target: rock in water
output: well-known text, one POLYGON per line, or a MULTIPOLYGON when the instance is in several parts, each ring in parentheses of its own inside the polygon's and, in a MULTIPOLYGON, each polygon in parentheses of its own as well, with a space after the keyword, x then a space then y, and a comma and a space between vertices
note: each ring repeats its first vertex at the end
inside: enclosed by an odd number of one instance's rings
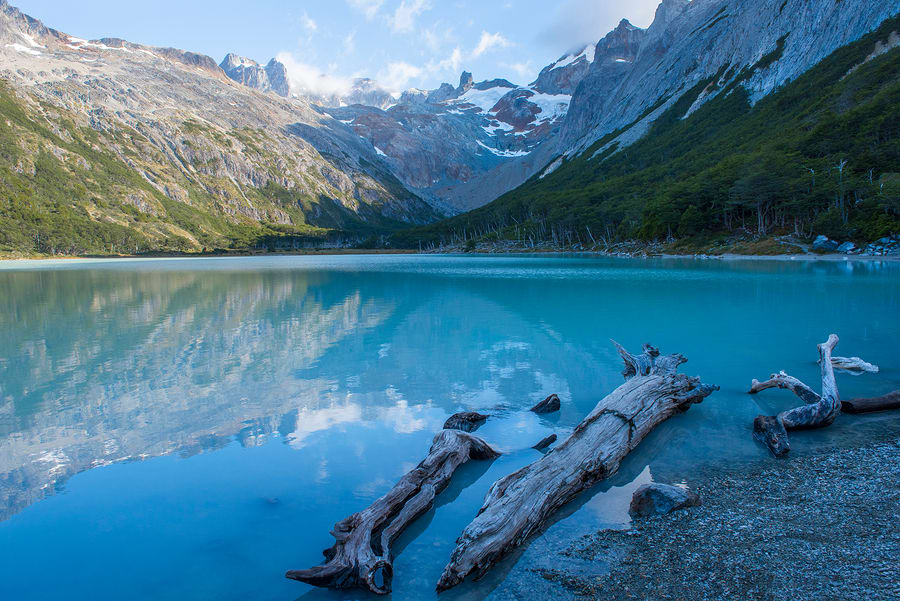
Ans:
POLYGON ((483 424, 489 416, 475 412, 461 412, 453 415, 445 421, 443 429, 452 429, 461 430, 467 432, 473 432, 483 424))
POLYGON ((701 505, 701 500, 697 494, 687 489, 665 484, 655 483, 639 487, 633 496, 628 513, 633 517, 645 517, 670 513, 677 510, 701 505))
POLYGON ((545 449, 555 442, 556 442, 557 438, 557 434, 551 434, 551 435, 543 439, 531 448, 537 450, 541 450, 545 449))
POLYGON ((559 411, 561 406, 559 398, 557 394, 552 394, 529 410, 538 414, 545 414, 559 411))

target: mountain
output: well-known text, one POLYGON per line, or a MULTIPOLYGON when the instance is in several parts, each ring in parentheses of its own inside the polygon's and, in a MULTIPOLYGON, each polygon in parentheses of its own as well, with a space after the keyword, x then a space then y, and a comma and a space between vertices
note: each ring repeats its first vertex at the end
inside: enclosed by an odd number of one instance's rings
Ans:
POLYGON ((522 157, 526 157, 558 133, 569 106, 570 94, 591 61, 583 54, 574 60, 560 63, 529 86, 518 86, 504 79, 494 79, 475 82, 471 73, 463 72, 456 87, 446 83, 431 91, 409 90, 386 108, 357 105, 323 108, 323 112, 335 118, 334 128, 345 127, 371 143, 401 182, 416 193, 446 211, 456 213, 481 206, 523 181, 533 173, 533 169, 504 175, 501 169, 522 157))
POLYGON ((354 239, 436 221, 444 216, 473 211, 437 224, 392 235, 396 245, 469 240, 470 235, 597 244, 597 231, 604 240, 788 233, 864 238, 894 231, 898 217, 892 194, 898 180, 891 98, 897 39, 890 23, 900 3, 857 0, 662 0, 652 24, 643 30, 625 20, 596 43, 575 48, 549 65, 527 86, 500 79, 476 80, 469 71, 433 90, 408 90, 396 98, 370 79, 360 77, 342 91, 321 97, 292 86, 285 66, 273 58, 266 66, 231 53, 219 65, 205 55, 175 49, 147 47, 117 39, 81 40, 47 28, 0 0, 0 176, 0 248, 63 252, 103 252, 302 244, 307 237, 342 236, 354 239), (868 117, 838 140, 826 128, 849 127, 862 113, 868 117), (879 91, 873 95, 852 89, 851 83, 879 91))
POLYGON ((271 91, 280 96, 288 98, 291 94, 287 71, 284 65, 273 58, 265 67, 250 59, 229 53, 219 66, 229 78, 245 86, 265 92, 271 91))
MULTIPOLYGON (((179 250, 251 245, 270 237, 285 237, 290 245, 307 236, 322 238, 332 232, 373 232, 436 220, 441 214, 399 182, 369 143, 346 130, 332 130, 326 125, 334 120, 304 100, 255 91, 232 81, 211 57, 175 49, 148 47, 116 39, 84 40, 50 29, 0 0, 0 209, 0 248, 53 253, 95 253, 179 250)), ((282 89, 276 64, 257 70, 252 63, 233 57, 225 66, 243 71, 247 81, 265 82, 274 91, 282 89)))
POLYGON ((395 245, 461 242, 476 239, 597 245, 623 239, 693 239, 704 249, 730 236, 823 235, 846 240, 870 240, 900 232, 900 27, 898 2, 780 0, 737 3, 720 0, 663 0, 649 29, 640 30, 623 22, 594 48, 594 58, 577 86, 559 132, 533 153, 546 161, 535 166, 527 182, 480 209, 433 226, 396 235, 395 245))

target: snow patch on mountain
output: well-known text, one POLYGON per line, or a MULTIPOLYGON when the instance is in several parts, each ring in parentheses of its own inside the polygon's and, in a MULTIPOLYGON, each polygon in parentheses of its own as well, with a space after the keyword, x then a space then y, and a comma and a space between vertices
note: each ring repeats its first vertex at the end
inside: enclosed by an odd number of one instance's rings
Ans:
POLYGON ((563 68, 583 58, 589 63, 594 63, 596 48, 594 44, 590 44, 577 53, 570 54, 560 59, 549 67, 551 71, 556 69, 563 68))
POLYGON ((7 44, 6 47, 11 48, 18 52, 35 56, 41 56, 41 52, 25 46, 19 43, 15 43, 11 44, 7 44))
POLYGON ((462 105, 469 104, 479 107, 482 112, 490 112, 496 105, 512 88, 502 87, 496 87, 484 90, 479 90, 472 88, 451 103, 462 105))

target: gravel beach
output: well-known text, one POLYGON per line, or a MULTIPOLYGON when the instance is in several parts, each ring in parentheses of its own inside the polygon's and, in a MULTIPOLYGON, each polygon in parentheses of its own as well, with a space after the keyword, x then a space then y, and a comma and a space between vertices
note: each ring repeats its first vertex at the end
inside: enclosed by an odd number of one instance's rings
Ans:
POLYGON ((703 506, 666 515, 636 520, 630 530, 606 530, 575 541, 563 554, 579 565, 585 561, 608 563, 610 571, 602 576, 588 576, 563 569, 541 569, 538 574, 578 597, 605 600, 635 599, 712 600, 900 600, 900 440, 895 437, 855 448, 836 450, 771 462, 751 470, 728 468, 705 472, 688 483, 701 495, 703 506))

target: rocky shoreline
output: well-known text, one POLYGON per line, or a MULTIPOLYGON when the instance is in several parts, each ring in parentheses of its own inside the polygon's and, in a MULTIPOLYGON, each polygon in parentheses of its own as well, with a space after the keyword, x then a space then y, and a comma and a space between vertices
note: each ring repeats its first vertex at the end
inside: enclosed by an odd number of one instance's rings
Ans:
POLYGON ((900 521, 896 520, 900 499, 900 438, 894 436, 853 449, 834 449, 772 462, 750 469, 733 467, 707 472, 689 483, 700 493, 703 505, 665 515, 636 520, 628 530, 604 530, 575 541, 561 554, 579 566, 586 562, 609 565, 602 576, 582 574, 577 568, 534 569, 538 576, 563 588, 574 597, 600 600, 643 599, 714 600, 731 599, 800 601, 850 599, 884 600, 900 598, 900 521))

